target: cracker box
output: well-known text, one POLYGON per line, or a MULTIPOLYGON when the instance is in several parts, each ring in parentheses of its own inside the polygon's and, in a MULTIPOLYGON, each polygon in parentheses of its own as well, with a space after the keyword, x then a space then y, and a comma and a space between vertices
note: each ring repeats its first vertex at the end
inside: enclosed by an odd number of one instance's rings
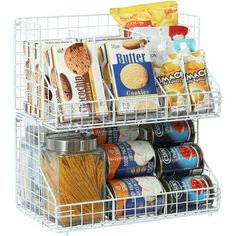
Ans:
POLYGON ((117 110, 118 114, 132 113, 137 112, 141 113, 144 112, 156 111, 158 107, 158 103, 156 87, 155 82, 149 51, 147 47, 145 39, 130 39, 128 40, 121 40, 111 41, 106 43, 106 52, 108 57, 108 61, 110 65, 111 73, 111 79, 112 87, 114 95, 117 99, 117 110), (156 97, 154 100, 154 96, 156 97))
POLYGON ((65 43, 53 45, 48 51, 49 61, 49 71, 51 84, 56 95, 57 102, 59 105, 59 113, 60 122, 65 122, 75 120, 77 120, 82 117, 91 117, 89 116, 97 117, 107 115, 108 112, 105 100, 104 90, 98 60, 98 53, 94 42, 76 42, 72 43, 65 43))

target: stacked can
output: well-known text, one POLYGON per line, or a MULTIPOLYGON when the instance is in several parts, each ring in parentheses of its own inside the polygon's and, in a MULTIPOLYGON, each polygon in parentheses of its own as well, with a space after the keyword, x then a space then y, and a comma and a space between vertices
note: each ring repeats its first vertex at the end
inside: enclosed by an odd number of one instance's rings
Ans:
POLYGON ((116 200, 116 210, 115 217, 118 218, 134 216, 146 214, 158 214, 162 212, 164 207, 164 189, 161 183, 155 174, 156 166, 156 154, 152 145, 147 141, 136 140, 139 135, 139 126, 132 126, 130 127, 114 128, 95 130, 98 135, 98 139, 106 154, 106 161, 107 185, 111 193, 116 200))
POLYGON ((146 140, 150 140, 154 147, 156 154, 156 174, 160 179, 167 193, 167 212, 172 213, 187 211, 199 210, 212 204, 214 195, 212 180, 207 176, 202 174, 204 170, 204 159, 202 150, 198 145, 193 143, 195 138, 195 131, 193 121, 176 121, 178 122, 161 123, 141 126, 140 133, 140 138, 146 140))

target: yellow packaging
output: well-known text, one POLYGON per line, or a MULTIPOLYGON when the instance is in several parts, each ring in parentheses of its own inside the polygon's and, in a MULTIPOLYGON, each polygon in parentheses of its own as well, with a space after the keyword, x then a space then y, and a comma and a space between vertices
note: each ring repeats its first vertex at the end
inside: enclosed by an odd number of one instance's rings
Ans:
POLYGON ((208 75, 205 62, 205 55, 204 51, 200 50, 196 50, 198 51, 193 52, 184 58, 185 68, 185 76, 187 84, 189 91, 192 95, 191 96, 191 102, 193 106, 194 110, 197 110, 197 107, 202 109, 204 105, 208 107, 211 98, 209 91, 210 93, 210 88, 208 79, 208 75))
POLYGON ((156 62, 153 62, 153 67, 156 79, 169 97, 168 98, 168 106, 170 109, 171 113, 180 112, 184 112, 188 111, 189 105, 190 104, 189 97, 186 95, 187 91, 187 87, 186 83, 184 79, 184 70, 183 59, 180 54, 172 53, 174 54, 160 55, 156 58, 156 62))
MULTIPOLYGON (((146 4, 121 8, 114 8, 110 9, 110 13, 114 18, 122 27, 127 29, 131 29, 135 27, 160 26, 164 26, 177 25, 178 23, 178 17, 177 2, 175 1, 168 1, 164 2, 159 2, 150 4, 146 4)), ((127 32, 126 35, 127 37, 127 32)))

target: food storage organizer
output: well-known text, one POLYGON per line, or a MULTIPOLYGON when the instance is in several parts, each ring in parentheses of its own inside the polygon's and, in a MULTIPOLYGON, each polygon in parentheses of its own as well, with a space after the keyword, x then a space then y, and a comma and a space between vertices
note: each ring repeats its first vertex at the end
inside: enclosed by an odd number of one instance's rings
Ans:
MULTIPOLYGON (((105 199, 105 173, 104 152, 100 149, 97 148, 97 139, 94 135, 84 136, 77 134, 63 134, 61 135, 49 135, 46 139, 46 147, 43 149, 41 157, 41 164, 43 173, 52 192, 52 197, 56 200, 57 204, 63 205, 84 202, 98 201, 97 203, 80 206, 64 207, 61 208, 59 213, 59 223, 65 226, 69 226, 83 223, 102 222, 102 215, 103 205, 101 201, 105 199)), ((49 209, 53 214, 56 208, 49 209)))
MULTIPOLYGON (((43 65, 44 55, 43 46, 45 42, 63 42, 84 40, 98 43, 103 40, 123 39, 125 35, 131 35, 132 31, 124 32, 110 15, 100 14, 101 15, 59 16, 20 18, 15 19, 14 49, 15 53, 14 62, 16 121, 16 205, 19 210, 52 231, 68 233, 73 231, 126 224, 200 214, 210 214, 219 210, 220 202, 220 189, 217 180, 208 165, 204 165, 203 174, 210 177, 212 184, 205 187, 206 192, 215 193, 206 195, 204 202, 211 202, 200 209, 198 197, 193 200, 194 209, 188 208, 191 189, 179 190, 174 194, 185 195, 187 199, 181 200, 181 210, 177 207, 173 207, 171 212, 167 204, 178 205, 178 199, 168 204, 168 199, 172 199, 173 192, 163 192, 158 195, 164 201, 160 212, 160 206, 154 200, 153 211, 148 211, 147 203, 149 198, 157 199, 157 195, 151 196, 133 196, 117 198, 107 187, 104 195, 104 166, 103 155, 97 148, 94 138, 77 137, 77 132, 97 128, 105 128, 126 126, 150 124, 164 122, 186 120, 193 120, 196 131, 196 143, 199 143, 199 119, 218 117, 221 111, 221 93, 219 85, 210 73, 209 78, 211 90, 203 95, 209 98, 206 102, 204 112, 192 111, 186 107, 186 113, 181 112, 182 107, 177 104, 174 114, 169 111, 168 100, 172 95, 161 90, 161 95, 152 96, 152 101, 160 105, 150 111, 148 107, 148 101, 150 97, 142 97, 147 101, 143 103, 142 112, 125 110, 120 115, 116 105, 128 102, 123 98, 115 98, 107 84, 103 82, 106 99, 68 104, 62 108, 67 111, 67 122, 61 122, 62 104, 56 100, 57 96, 48 76, 45 76, 45 69, 43 65), (76 116, 74 107, 82 107, 86 105, 92 108, 90 114, 76 116), (30 65, 28 59, 28 49, 36 55, 34 59, 35 65, 30 65), (137 203, 141 197, 143 199, 142 214, 138 214, 137 203), (122 204, 124 213, 121 217, 117 217, 118 211, 117 204, 122 204), (98 114, 94 109, 98 104, 107 108, 98 114), (45 128, 49 134, 45 143, 42 139, 41 133, 45 133, 45 128), (126 209, 126 201, 133 202, 132 209, 126 209), (125 214, 131 210, 133 214, 125 214), (28 129, 29 125, 34 129, 28 129)), ((197 48, 200 44, 200 20, 198 16, 183 14, 179 14, 179 24, 189 27, 189 37, 196 38, 197 48)), ((140 101, 135 97, 131 99, 134 104, 140 101)), ((194 94, 187 93, 180 95, 188 97, 194 94)))

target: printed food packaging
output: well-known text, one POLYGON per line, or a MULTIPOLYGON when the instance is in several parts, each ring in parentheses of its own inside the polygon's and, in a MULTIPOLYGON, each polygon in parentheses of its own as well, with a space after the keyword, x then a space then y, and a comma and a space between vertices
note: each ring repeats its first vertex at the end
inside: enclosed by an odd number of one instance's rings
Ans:
MULTIPOLYGON (((173 1, 168 1, 166 2, 160 2, 133 6, 122 8, 116 8, 110 9, 110 13, 114 18, 123 28, 128 29, 132 29, 136 27, 160 26, 178 25, 178 15, 177 2, 173 1)), ((129 36, 131 32, 125 31, 125 36, 129 36)))
POLYGON ((155 85, 155 81, 148 47, 146 45, 146 39, 130 39, 128 40, 120 40, 110 41, 106 43, 106 51, 111 70, 111 81, 113 93, 117 100, 116 106, 118 114, 122 114, 138 112, 140 113, 148 111, 156 111, 158 107, 158 102, 157 93, 155 85), (156 96, 156 99, 153 97, 156 96))
POLYGON ((99 65, 96 46, 94 42, 76 42, 74 43, 66 43, 53 45, 48 51, 50 63, 49 62, 50 79, 53 89, 56 95, 58 104, 60 104, 60 122, 65 122, 73 120, 77 120, 82 117, 87 117, 91 116, 96 117, 107 115, 108 112, 105 97, 99 65))

